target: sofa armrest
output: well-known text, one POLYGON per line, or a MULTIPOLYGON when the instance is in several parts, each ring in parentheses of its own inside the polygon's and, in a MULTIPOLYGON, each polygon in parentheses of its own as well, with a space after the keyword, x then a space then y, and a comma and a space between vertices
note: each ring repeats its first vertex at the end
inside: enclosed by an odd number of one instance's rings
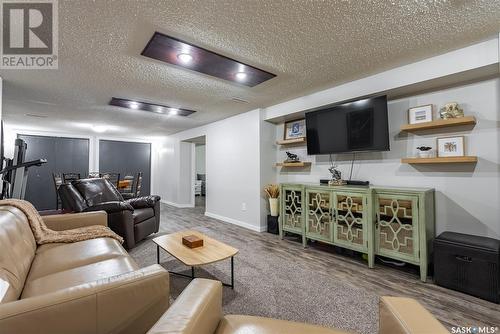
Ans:
POLYGON ((206 279, 194 279, 186 288, 167 311, 147 333, 150 334, 166 334, 171 333, 194 334, 213 334, 215 331, 222 317, 222 284, 218 281, 206 279))
POLYGON ((428 333, 439 334, 449 334, 449 331, 429 312, 417 301, 411 298, 393 297, 384 296, 380 298, 379 307, 379 334, 424 334, 428 333))
POLYGON ((83 212, 100 211, 105 211, 108 213, 114 213, 124 211, 134 211, 134 208, 128 203, 124 201, 111 201, 107 202, 103 202, 89 207, 83 210, 83 212))
POLYGON ((53 230, 58 231, 73 229, 83 227, 95 225, 100 225, 107 226, 107 213, 104 211, 97 211, 93 212, 83 213, 61 214, 55 215, 42 216, 44 222, 48 228, 53 230))
POLYGON ((0 333, 22 333, 26 334, 37 333, 47 334, 80 333, 145 333, 158 319, 169 306, 169 276, 167 271, 157 264, 142 269, 108 278, 38 296, 0 304, 0 333))
POLYGON ((130 204, 134 209, 147 208, 153 208, 157 202, 161 199, 159 196, 155 195, 151 195, 149 196, 145 196, 134 198, 132 198, 125 201, 130 204))

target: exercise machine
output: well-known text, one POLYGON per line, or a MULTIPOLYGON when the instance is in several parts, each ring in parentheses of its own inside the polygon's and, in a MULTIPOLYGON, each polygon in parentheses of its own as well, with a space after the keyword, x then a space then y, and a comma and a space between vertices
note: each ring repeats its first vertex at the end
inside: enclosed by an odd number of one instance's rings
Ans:
POLYGON ((27 145, 25 141, 21 139, 15 139, 15 148, 13 158, 9 159, 4 157, 3 142, 3 124, 2 124, 0 144, 0 169, 1 167, 0 173, 2 180, 2 189, 0 199, 12 198, 19 199, 24 199, 28 175, 28 169, 32 167, 40 166, 48 161, 45 159, 38 159, 26 162, 25 160, 27 145))

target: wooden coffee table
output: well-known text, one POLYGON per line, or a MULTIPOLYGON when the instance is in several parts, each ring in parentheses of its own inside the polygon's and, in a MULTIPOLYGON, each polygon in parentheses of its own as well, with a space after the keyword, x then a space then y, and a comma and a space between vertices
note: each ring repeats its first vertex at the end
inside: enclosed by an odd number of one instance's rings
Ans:
POLYGON ((195 279, 194 268, 204 265, 224 260, 230 257, 231 261, 231 284, 223 283, 223 285, 228 286, 234 289, 234 256, 238 253, 238 249, 211 238, 195 230, 186 230, 157 237, 152 240, 157 246, 157 263, 160 263, 160 247, 185 265, 191 267, 191 275, 187 275, 182 273, 170 272, 172 274, 195 279), (204 245, 197 248, 190 248, 182 244, 182 236, 195 235, 203 239, 204 245))

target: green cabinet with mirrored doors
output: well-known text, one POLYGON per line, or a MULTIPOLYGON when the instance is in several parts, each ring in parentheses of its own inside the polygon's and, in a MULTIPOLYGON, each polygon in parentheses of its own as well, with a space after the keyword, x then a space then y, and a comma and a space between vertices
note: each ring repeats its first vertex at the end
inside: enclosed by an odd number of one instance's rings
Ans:
POLYGON ((305 247, 308 240, 314 240, 353 250, 366 254, 369 268, 373 268, 375 255, 419 265, 422 282, 426 280, 429 255, 434 235, 434 190, 421 188, 364 187, 348 186, 335 187, 309 184, 288 184, 280 184, 280 207, 279 230, 282 239, 285 232, 294 233, 302 236, 302 242, 305 247))

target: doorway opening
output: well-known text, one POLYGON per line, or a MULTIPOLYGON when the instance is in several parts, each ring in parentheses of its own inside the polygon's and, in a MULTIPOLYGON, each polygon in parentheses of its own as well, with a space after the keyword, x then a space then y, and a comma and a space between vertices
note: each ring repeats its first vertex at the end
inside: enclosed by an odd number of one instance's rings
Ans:
POLYGON ((195 193, 195 207, 201 207, 205 208, 206 198, 206 168, 205 170, 206 162, 206 147, 205 143, 196 143, 195 146, 195 193))
POLYGON ((192 181, 192 195, 193 197, 192 202, 195 208, 200 210, 204 214, 206 206, 207 186, 206 159, 206 136, 202 136, 186 140, 186 141, 192 144, 192 164, 191 162, 192 169, 191 177, 192 181))

